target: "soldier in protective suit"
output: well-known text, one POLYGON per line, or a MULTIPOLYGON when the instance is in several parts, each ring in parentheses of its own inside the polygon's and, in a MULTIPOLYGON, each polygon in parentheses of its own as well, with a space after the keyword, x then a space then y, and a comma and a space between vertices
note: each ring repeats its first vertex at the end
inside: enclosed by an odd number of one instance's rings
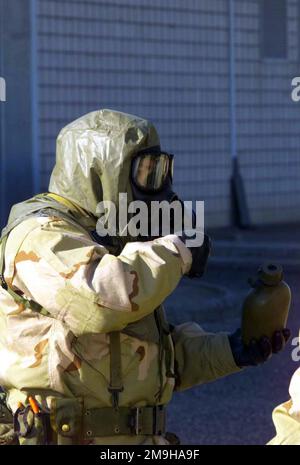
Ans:
POLYGON ((105 243, 95 232, 98 217, 97 205, 104 199, 118 204, 118 193, 128 193, 128 199, 172 198, 171 156, 160 151, 158 135, 153 125, 144 119, 109 110, 101 110, 85 115, 63 129, 57 139, 57 160, 51 178, 48 193, 39 195, 12 207, 7 227, 2 231, 1 249, 0 328, 0 384, 6 391, 6 404, 13 414, 13 434, 2 424, 3 436, 12 442, 16 437, 20 444, 164 444, 172 443, 172 436, 165 431, 165 408, 175 391, 181 391, 238 371, 244 366, 259 364, 284 346, 283 334, 275 334, 273 342, 265 339, 244 347, 238 334, 206 333, 196 323, 187 323, 174 327, 168 324, 161 305, 185 274, 201 275, 207 253, 207 240, 201 248, 188 250, 183 239, 174 234, 148 241, 125 240, 118 249, 114 241, 105 243), (143 169, 152 169, 158 167, 154 177, 143 176, 143 169))
POLYGON ((276 407, 273 412, 273 420, 276 431, 276 436, 267 445, 300 445, 300 368, 298 368, 292 376, 289 388, 290 399, 276 407))

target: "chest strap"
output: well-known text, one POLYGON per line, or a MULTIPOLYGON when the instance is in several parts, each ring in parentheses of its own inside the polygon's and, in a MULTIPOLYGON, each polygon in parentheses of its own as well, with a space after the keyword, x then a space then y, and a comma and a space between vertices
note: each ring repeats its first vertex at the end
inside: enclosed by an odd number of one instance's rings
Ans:
POLYGON ((123 390, 122 373, 121 356, 120 331, 109 332, 110 344, 110 384, 108 390, 112 395, 112 404, 114 409, 118 408, 119 399, 119 395, 123 390))

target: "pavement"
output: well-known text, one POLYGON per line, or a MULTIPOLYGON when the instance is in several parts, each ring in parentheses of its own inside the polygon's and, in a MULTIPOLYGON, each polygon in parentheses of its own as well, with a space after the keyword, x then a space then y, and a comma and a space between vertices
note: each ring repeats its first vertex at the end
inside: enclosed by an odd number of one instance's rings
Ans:
POLYGON ((247 230, 241 230, 232 228, 213 230, 209 232, 213 240, 213 247, 211 259, 211 266, 225 266, 239 268, 248 268, 256 265, 263 261, 272 261, 284 263, 285 269, 299 269, 300 263, 300 224, 288 224, 257 227, 247 230))
POLYGON ((202 385, 174 395, 169 407, 168 416, 168 429, 179 435, 183 444, 264 444, 274 436, 274 429, 271 416, 274 407, 289 398, 288 391, 289 382, 292 374, 299 365, 291 359, 291 352, 295 348, 291 343, 293 338, 297 337, 299 329, 300 285, 300 256, 297 241, 300 236, 300 225, 283 225, 276 227, 257 228, 250 231, 224 230, 212 231, 211 235, 215 246, 206 275, 201 280, 184 278, 176 290, 166 301, 166 309, 169 321, 176 325, 185 321, 196 321, 206 330, 215 332, 224 330, 230 332, 240 327, 242 303, 249 289, 248 278, 253 275, 262 262, 275 260, 283 265, 285 273, 285 279, 291 287, 293 299, 289 317, 288 325, 292 332, 292 337, 283 353, 275 355, 263 366, 245 369, 238 373, 208 384, 202 385))

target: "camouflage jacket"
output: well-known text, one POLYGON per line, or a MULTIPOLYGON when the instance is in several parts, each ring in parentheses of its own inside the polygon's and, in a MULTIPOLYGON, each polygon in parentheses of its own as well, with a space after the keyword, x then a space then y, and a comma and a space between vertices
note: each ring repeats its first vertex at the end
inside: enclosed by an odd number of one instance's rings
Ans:
POLYGON ((93 241, 86 230, 58 217, 35 216, 25 220, 10 233, 6 248, 5 281, 21 295, 42 305, 52 316, 45 316, 15 301, 9 293, 0 287, 0 383, 9 391, 8 404, 15 411, 19 401, 26 403, 28 396, 33 393, 46 397, 61 395, 69 397, 83 398, 87 408, 107 406, 112 405, 109 390, 109 340, 107 332, 121 330, 122 366, 124 389, 120 396, 120 406, 142 406, 169 403, 174 389, 183 390, 198 384, 213 380, 237 370, 232 357, 227 335, 223 333, 213 334, 205 333, 196 323, 186 323, 175 327, 168 337, 169 366, 163 361, 161 386, 159 359, 159 333, 156 341, 151 328, 156 328, 154 311, 174 289, 183 275, 189 268, 191 260, 190 253, 177 236, 169 236, 146 243, 128 243, 119 256, 110 255, 104 247, 93 241), (147 337, 147 330, 152 332, 151 338, 147 337))
MULTIPOLYGON (((83 399, 86 408, 111 406, 111 396, 108 390, 110 375, 109 332, 121 330, 121 358, 124 389, 119 398, 119 406, 136 406, 168 404, 174 390, 183 390, 239 370, 233 359, 226 333, 208 334, 195 323, 185 323, 169 330, 159 306, 175 288, 192 263, 190 252, 175 234, 147 242, 128 242, 119 254, 114 254, 93 239, 91 232, 95 229, 97 217, 97 204, 103 198, 115 201, 119 192, 131 194, 129 176, 130 161, 136 150, 159 144, 158 135, 151 123, 133 116, 107 110, 102 110, 84 116, 63 129, 58 137, 56 164, 50 180, 49 191, 56 194, 57 205, 64 203, 73 220, 52 213, 29 215, 18 225, 18 220, 36 199, 31 199, 13 207, 8 224, 16 224, 9 234, 5 249, 5 279, 8 286, 21 296, 39 304, 47 310, 48 314, 42 314, 25 306, 4 289, 0 287, 0 383, 8 392, 8 404, 14 412, 19 402, 27 403, 29 394, 48 402, 53 396, 83 399)), ((140 437, 131 441, 142 441, 140 437)))
POLYGON ((276 407, 273 412, 273 420, 276 431, 276 435, 269 443, 269 445, 300 445, 300 368, 298 368, 293 375, 291 379, 289 389, 290 399, 276 407))

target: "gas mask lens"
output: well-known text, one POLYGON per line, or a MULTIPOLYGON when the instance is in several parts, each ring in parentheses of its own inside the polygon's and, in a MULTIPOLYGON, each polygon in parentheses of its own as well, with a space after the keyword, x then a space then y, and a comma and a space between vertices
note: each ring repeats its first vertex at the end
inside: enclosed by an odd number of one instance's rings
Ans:
POLYGON ((153 192, 160 190, 163 186, 169 173, 173 177, 173 156, 166 153, 145 153, 138 156, 133 160, 132 169, 132 174, 133 180, 137 187, 143 190, 153 192))

